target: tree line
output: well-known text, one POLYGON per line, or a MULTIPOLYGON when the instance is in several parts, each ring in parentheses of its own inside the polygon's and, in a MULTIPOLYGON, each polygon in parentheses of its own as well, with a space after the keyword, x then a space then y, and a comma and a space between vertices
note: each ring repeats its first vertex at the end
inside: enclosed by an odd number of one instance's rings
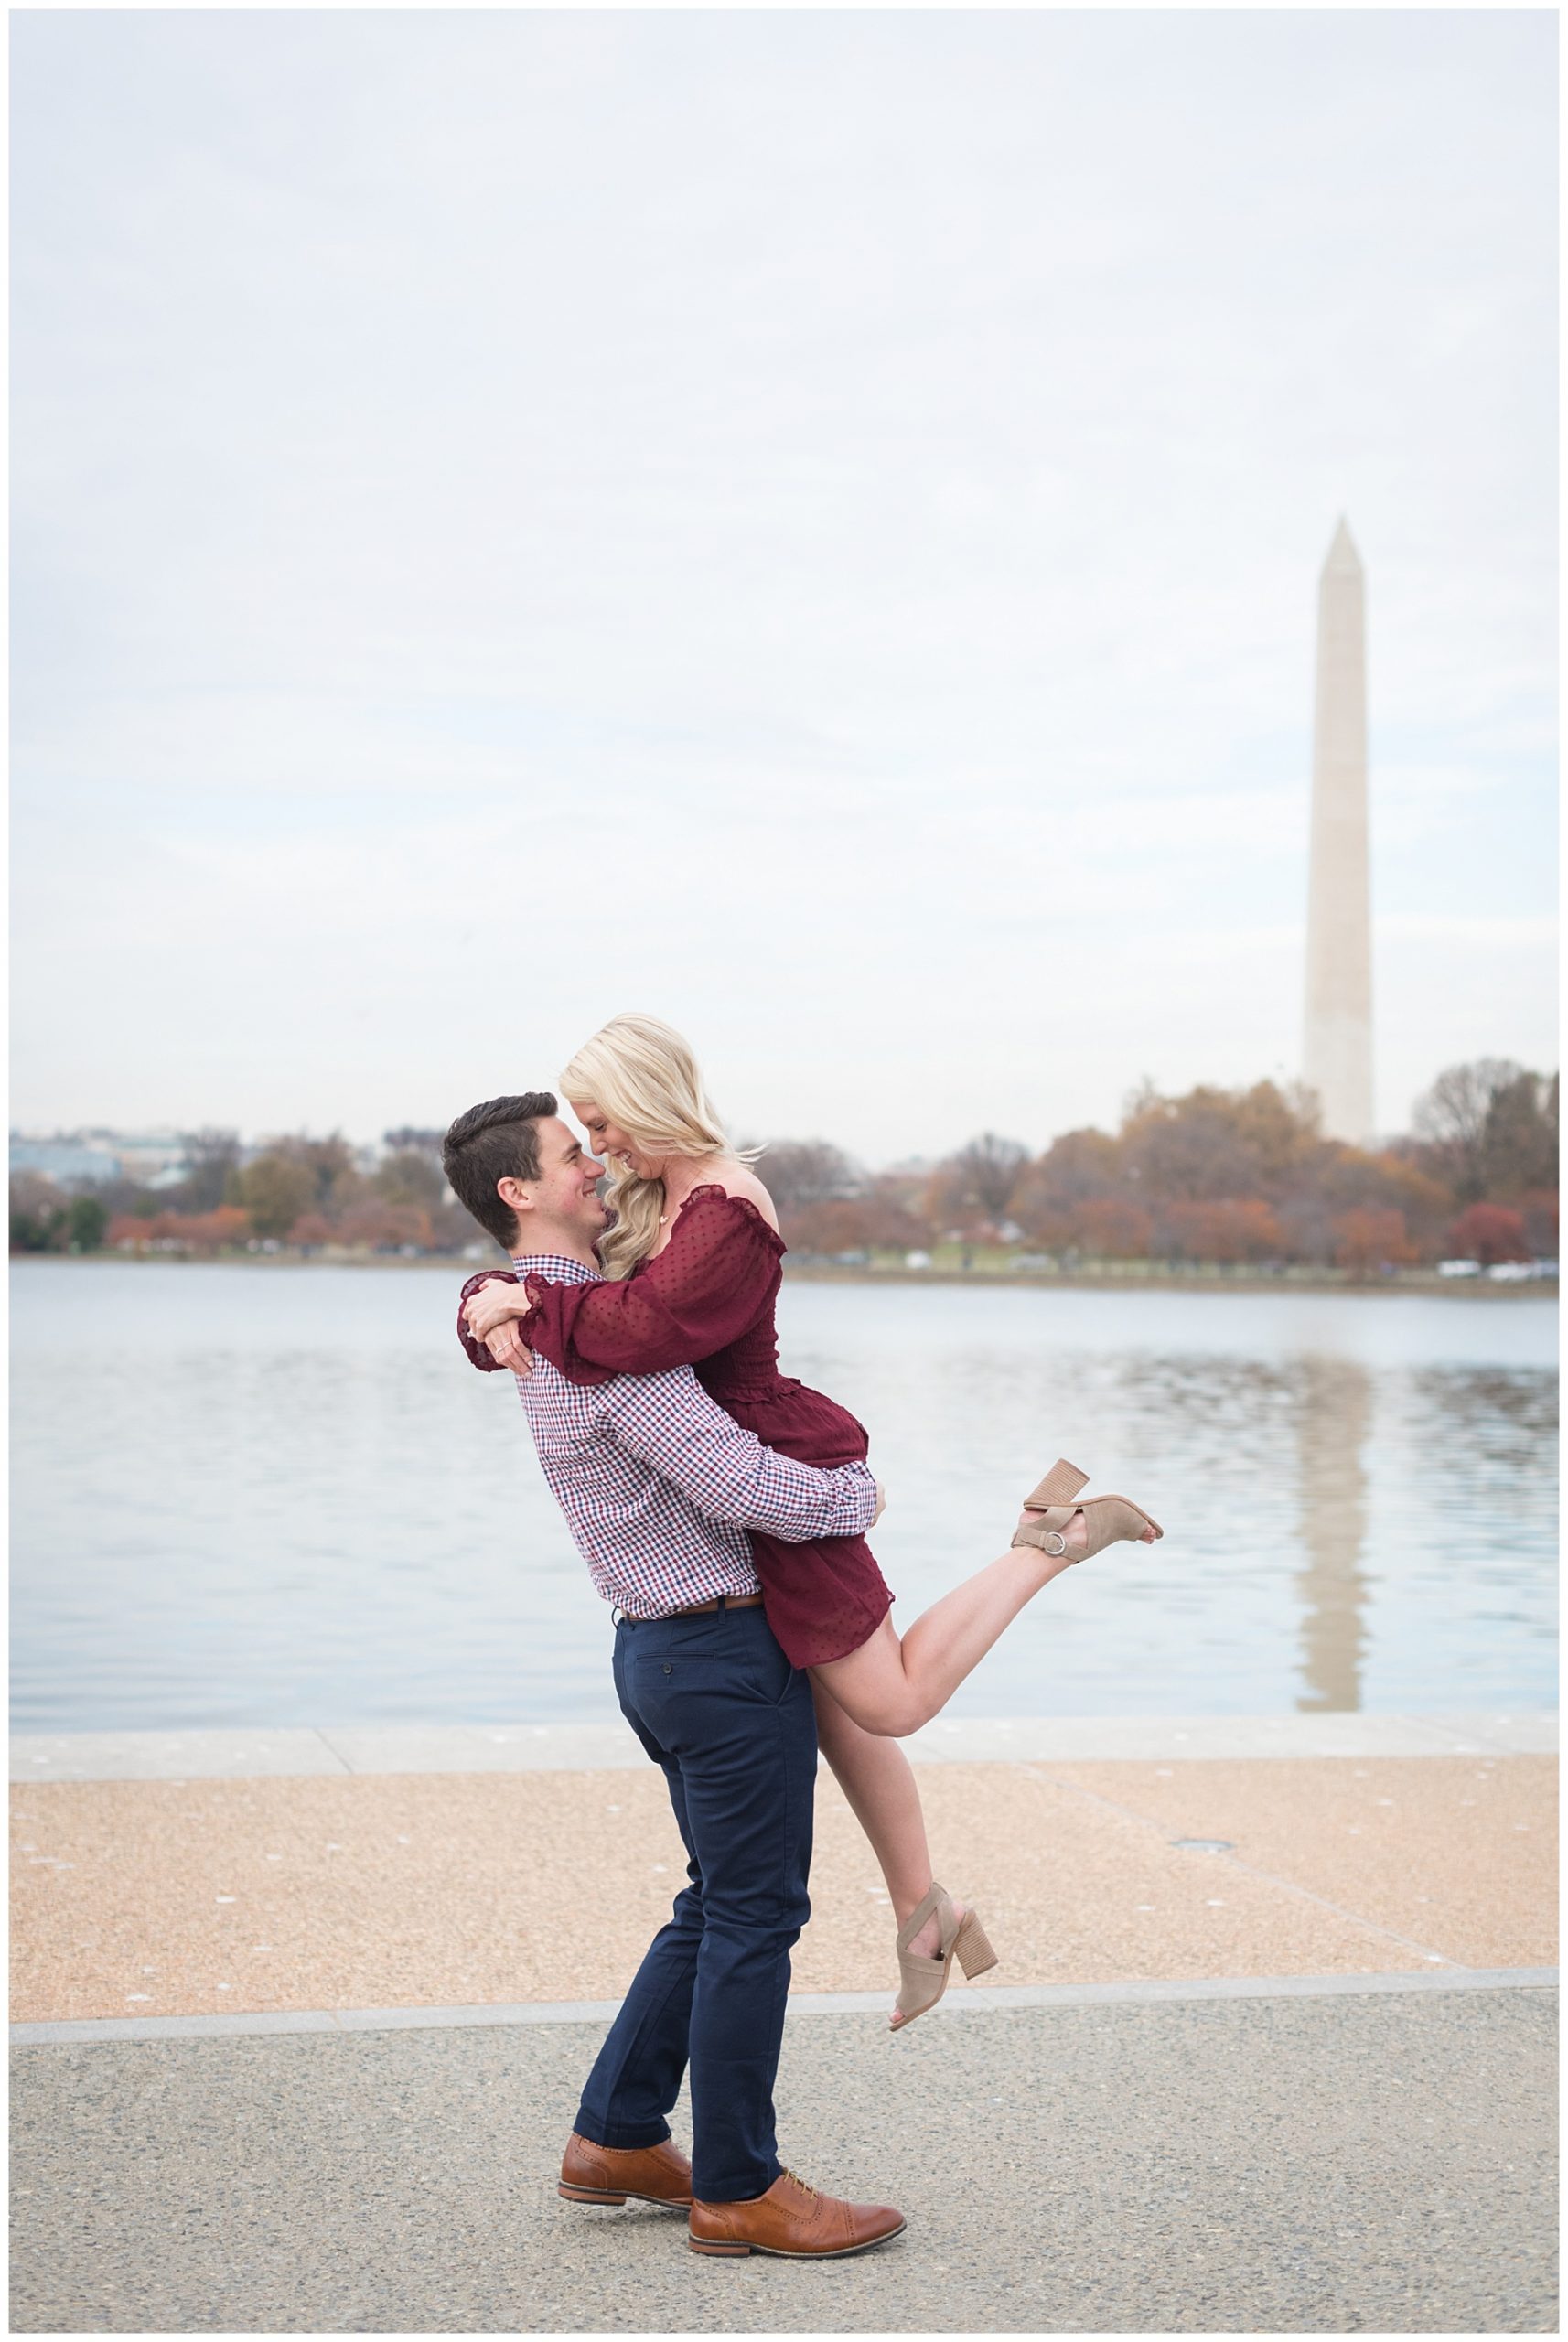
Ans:
POLYGON ((12 1251, 178 1251, 212 1253, 263 1245, 315 1252, 329 1246, 381 1252, 456 1253, 481 1234, 448 1192, 439 1159, 440 1133, 407 1129, 387 1133, 387 1151, 372 1172, 360 1169, 353 1145, 339 1133, 325 1138, 289 1134, 271 1140, 248 1160, 236 1132, 209 1128, 183 1136, 185 1175, 177 1184, 156 1188, 124 1179, 70 1195, 39 1174, 21 1172, 10 1178, 12 1251))
MULTIPOLYGON (((1478 1059, 1446 1069, 1416 1104, 1410 1133, 1369 1150, 1324 1138, 1311 1094, 1268 1081, 1233 1090, 1204 1085, 1171 1097, 1146 1084, 1128 1099, 1115 1133, 1088 1127, 1060 1135, 1038 1156, 1019 1142, 987 1132, 928 1167, 873 1174, 831 1142, 774 1141, 758 1161, 792 1252, 815 1257, 927 1251, 937 1245, 1027 1248, 1069 1266, 1086 1261, 1329 1265, 1360 1276, 1456 1256, 1487 1264, 1557 1255, 1558 1081, 1503 1059, 1478 1059)), ((345 1137, 280 1136, 245 1161, 237 1133, 213 1129, 188 1134, 182 1182, 156 1191, 128 1181, 74 1195, 33 1173, 11 1180, 12 1251, 164 1250, 212 1253, 250 1247, 453 1254, 486 1240, 445 1187, 437 1132, 409 1128, 387 1133, 383 1159, 366 1172, 345 1137)))
POLYGON ((1171 1097, 1146 1084, 1129 1099, 1114 1133, 1090 1127, 1064 1133, 1037 1157, 1017 1141, 985 1133, 927 1171, 869 1176, 832 1144, 774 1145, 759 1163, 792 1250, 827 1255, 958 1241, 967 1246, 1026 1245, 1059 1260, 1322 1265, 1360 1275, 1458 1256, 1485 1264, 1557 1256, 1558 1083, 1508 1060, 1482 1059, 1446 1069, 1415 1106, 1411 1133, 1369 1150, 1324 1138, 1312 1095, 1269 1081, 1232 1090, 1204 1085, 1171 1097))

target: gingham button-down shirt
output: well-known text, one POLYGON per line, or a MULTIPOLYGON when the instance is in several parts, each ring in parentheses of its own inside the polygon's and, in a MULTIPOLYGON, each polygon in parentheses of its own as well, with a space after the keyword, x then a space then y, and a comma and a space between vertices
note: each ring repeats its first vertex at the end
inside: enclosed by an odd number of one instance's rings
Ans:
MULTIPOLYGON (((875 1477, 863 1462, 821 1470, 777 1454, 735 1423, 703 1389, 690 1367, 618 1378, 597 1387, 574 1384, 541 1355, 532 1374, 516 1381, 544 1475, 601 1595, 632 1617, 652 1617, 721 1595, 759 1591, 746 1529, 753 1527, 789 1543, 865 1532, 875 1509, 875 1477)), ((596 1283, 594 1271, 563 1255, 516 1256, 515 1270, 564 1283, 596 1283)))

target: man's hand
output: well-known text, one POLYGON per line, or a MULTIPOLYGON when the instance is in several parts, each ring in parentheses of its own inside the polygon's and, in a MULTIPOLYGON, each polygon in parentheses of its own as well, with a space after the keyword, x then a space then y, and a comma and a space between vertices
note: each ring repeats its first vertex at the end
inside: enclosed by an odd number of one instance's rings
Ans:
POLYGON ((526 1315, 531 1307, 524 1286, 495 1278, 487 1283, 471 1295, 464 1305, 464 1311, 470 1331, 476 1338, 489 1342, 490 1335, 503 1326, 526 1315))
POLYGON ((875 1527, 882 1516, 886 1503, 886 1491, 883 1484, 878 1479, 875 1484, 877 1499, 875 1510, 872 1519, 871 1527, 875 1527))
POLYGON ((510 1369, 516 1376, 526 1377, 534 1370, 534 1355, 523 1343, 514 1320, 508 1320, 484 1337, 486 1346, 498 1364, 510 1369))

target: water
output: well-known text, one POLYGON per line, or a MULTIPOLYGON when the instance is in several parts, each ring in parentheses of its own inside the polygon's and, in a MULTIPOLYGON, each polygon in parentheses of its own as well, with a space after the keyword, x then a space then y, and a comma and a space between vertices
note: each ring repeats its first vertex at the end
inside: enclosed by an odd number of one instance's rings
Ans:
MULTIPOLYGON (((1019 1499, 1059 1453, 1153 1510, 1168 1533, 1155 1550, 1121 1546, 1051 1586, 958 1694, 953 1714, 1260 1713, 1298 1709, 1531 1708, 1554 1703, 1555 1307, 1550 1300, 792 1284, 780 1305, 786 1367, 844 1402, 868 1424, 890 1504, 875 1541, 902 1621, 1005 1544, 1019 1499)), ((13 1718, 16 1730, 575 1719, 610 1715, 609 1621, 539 1477, 510 1379, 474 1374, 456 1348, 454 1271, 22 1261, 13 1275, 13 1718)))

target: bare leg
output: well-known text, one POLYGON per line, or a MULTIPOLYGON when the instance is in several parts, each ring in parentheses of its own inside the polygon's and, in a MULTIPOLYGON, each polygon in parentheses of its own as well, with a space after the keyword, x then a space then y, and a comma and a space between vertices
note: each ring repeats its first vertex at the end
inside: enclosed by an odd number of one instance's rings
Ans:
POLYGON ((865 1730, 844 1711, 813 1670, 813 1687, 820 1746, 875 1853, 900 1926, 932 1884, 932 1872, 919 1796, 909 1760, 894 1740, 865 1730))
MULTIPOLYGON (((903 1926, 930 1887, 933 1876, 918 1790, 909 1761, 895 1739, 867 1732, 848 1714, 813 1671, 813 1689, 820 1746, 867 1839, 881 1868, 898 1928, 903 1926)), ((940 1921, 934 1914, 912 1941, 914 1950, 934 1957, 940 1949, 940 1921)), ((954 1912, 961 1918, 966 1907, 954 1898, 954 1912)), ((895 2009, 892 2020, 895 2029, 904 2021, 895 2009)))
MULTIPOLYGON (((904 1737, 935 1715, 1033 1596, 1068 1567, 1088 1542, 1081 1513, 1064 1532, 1068 1551, 1058 1558, 1030 1544, 1013 1548, 929 1607, 900 1639, 886 1615, 865 1643, 843 1658, 821 1663, 812 1672, 856 1723, 872 1734, 904 1737)), ((1151 1529, 1143 1542, 1154 1542, 1151 1529)))

